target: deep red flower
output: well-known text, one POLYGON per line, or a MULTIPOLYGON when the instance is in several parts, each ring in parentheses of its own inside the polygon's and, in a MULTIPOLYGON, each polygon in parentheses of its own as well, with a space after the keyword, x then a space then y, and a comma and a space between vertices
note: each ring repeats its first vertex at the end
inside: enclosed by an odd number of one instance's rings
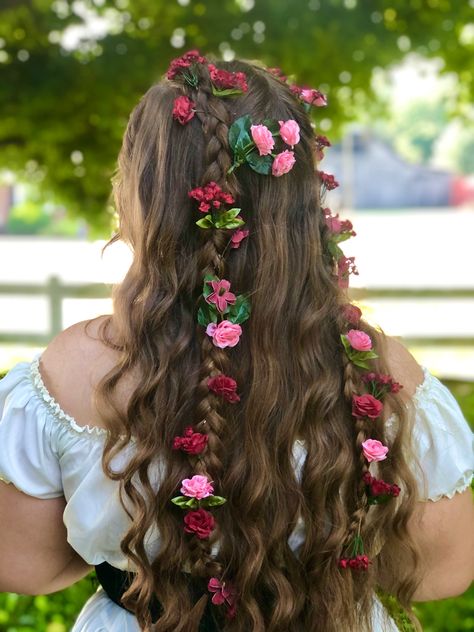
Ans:
POLYGON ((182 95, 184 96, 177 97, 174 101, 173 110, 172 114, 173 118, 183 125, 187 123, 194 117, 195 113, 195 104, 188 96, 182 95))
POLYGON ((377 419, 381 414, 383 410, 383 403, 379 400, 369 394, 364 394, 362 395, 353 395, 352 402, 352 415, 359 418, 367 417, 370 419, 377 419))
POLYGON ((212 593, 214 593, 211 600, 214 605, 221 605, 225 603, 228 607, 227 616, 233 618, 236 612, 236 607, 237 593, 234 584, 229 581, 221 582, 217 577, 211 577, 208 582, 208 590, 212 593))
POLYGON ((189 454, 200 454, 205 448, 208 441, 208 436, 205 434, 197 432, 190 426, 185 428, 184 435, 175 437, 173 443, 173 449, 179 449, 189 454))
POLYGON ((400 493, 400 487, 395 484, 390 484, 380 479, 373 477, 369 472, 365 472, 362 478, 366 486, 366 493, 369 499, 377 499, 377 502, 385 501, 392 497, 397 497, 400 493))
POLYGON ((346 569, 346 568, 350 568, 356 570, 362 570, 366 571, 371 563, 367 555, 362 554, 347 558, 341 558, 339 561, 339 567, 346 569))
POLYGON ((368 385, 372 393, 378 392, 382 395, 389 392, 397 394, 403 386, 394 380, 390 375, 372 372, 368 372, 361 375, 361 378, 364 383, 368 385))
POLYGON ((349 284, 349 275, 352 274, 359 275, 357 268, 355 264, 355 257, 345 257, 343 254, 338 260, 338 281, 339 287, 343 288, 347 288, 349 284))
POLYGON ((210 390, 223 397, 227 402, 234 403, 240 401, 240 397, 236 392, 237 386, 237 382, 232 378, 223 374, 220 374, 209 378, 207 384, 210 390))
POLYGON ((199 211, 206 213, 211 209, 211 204, 213 208, 219 209, 222 203, 229 204, 233 204, 235 200, 231 194, 222 190, 222 189, 218 184, 212 181, 202 187, 197 187, 188 193, 189 196, 200 202, 199 207, 199 211))
POLYGON ((245 92, 248 90, 245 73, 241 72, 232 72, 218 68, 212 64, 208 64, 209 74, 210 72, 210 78, 215 87, 219 90, 233 89, 245 92))
POLYGON ((343 315, 346 321, 351 324, 357 326, 359 323, 362 316, 362 311, 356 306, 352 304, 348 303, 343 306, 343 315))
POLYGON ((166 75, 169 80, 173 79, 179 74, 185 71, 193 65, 197 63, 206 63, 205 57, 201 56, 198 50, 190 50, 179 57, 172 60, 167 71, 166 75))
POLYGON ((189 511, 184 517, 185 528, 184 528, 185 532, 194 534, 200 539, 207 539, 215 527, 215 520, 212 514, 204 509, 201 509, 189 511))
POLYGON ((321 161, 324 157, 324 148, 326 147, 330 147, 331 145, 330 141, 328 140, 326 136, 322 135, 316 135, 316 159, 317 161, 321 161))
POLYGON ((324 187, 328 190, 332 190, 338 187, 339 186, 339 182, 335 180, 335 179, 334 175, 321 171, 317 171, 318 174, 321 180, 324 187))

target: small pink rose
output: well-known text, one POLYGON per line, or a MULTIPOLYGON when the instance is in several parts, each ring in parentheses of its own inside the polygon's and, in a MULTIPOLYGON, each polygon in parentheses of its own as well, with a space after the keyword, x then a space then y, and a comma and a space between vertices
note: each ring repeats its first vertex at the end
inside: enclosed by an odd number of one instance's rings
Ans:
POLYGON ((367 439, 362 445, 363 453, 368 462, 385 460, 388 452, 389 448, 383 445, 380 441, 372 439, 367 439))
POLYGON ((221 348, 230 347, 234 347, 239 342, 239 338, 242 332, 242 328, 239 324, 235 324, 228 320, 224 320, 219 323, 209 323, 206 329, 206 333, 213 339, 213 344, 221 348))
POLYGON ((352 348, 358 351, 368 351, 372 349, 372 341, 369 335, 364 332, 360 330, 351 329, 347 334, 347 338, 352 348))
POLYGON ((279 121, 280 129, 280 135, 285 143, 293 148, 300 140, 300 128, 298 124, 295 120, 291 119, 286 121, 279 121))
POLYGON ((300 95, 301 99, 307 103, 318 107, 322 107, 327 105, 327 99, 325 95, 318 90, 312 89, 302 88, 300 95))
POLYGON ((274 140, 271 131, 264 125, 252 125, 250 129, 252 138, 256 145, 260 155, 261 156, 270 154, 274 146, 274 140))
POLYGON ((210 496, 214 492, 213 486, 206 476, 199 475, 195 475, 190 479, 183 479, 182 486, 180 490, 183 495, 200 499, 210 496))
POLYGON ((281 176, 289 172, 293 167, 295 163, 294 151, 285 150, 275 156, 272 166, 272 174, 277 177, 281 176))

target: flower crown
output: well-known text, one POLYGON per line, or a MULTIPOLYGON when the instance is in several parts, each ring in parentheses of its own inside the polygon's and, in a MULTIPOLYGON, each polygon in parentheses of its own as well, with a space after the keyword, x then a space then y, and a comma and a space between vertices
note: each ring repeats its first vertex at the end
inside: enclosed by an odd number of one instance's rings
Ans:
MULTIPOLYGON (((296 161, 293 149, 300 141, 300 128, 295 120, 278 121, 266 120, 254 123, 248 114, 235 120, 229 128, 228 141, 233 154, 233 161, 227 175, 244 164, 259 174, 280 177, 290 172, 296 161), (276 142, 283 146, 275 153, 276 142)), ((341 335, 341 350, 349 361, 362 372, 361 381, 367 391, 352 395, 352 415, 357 428, 369 434, 384 411, 383 399, 389 393, 396 393, 403 387, 389 376, 370 371, 370 362, 378 357, 368 334, 358 328, 362 314, 357 306, 347 303, 342 308, 347 331, 341 335)), ((251 315, 251 306, 248 296, 233 293, 229 280, 206 273, 196 319, 214 345, 222 349, 237 346, 243 332, 241 326, 251 315)), ((226 229, 230 231, 228 246, 238 249, 250 230, 243 230, 244 220, 232 194, 212 180, 188 192, 189 197, 196 202, 197 212, 203 214, 195 223, 201 230, 226 229)), ((183 531, 200 541, 209 539, 218 524, 212 511, 225 503, 226 497, 214 494, 214 484, 207 476, 195 474, 181 481, 180 494, 171 499, 173 503, 185 511, 183 531)), ((222 98, 231 98, 248 91, 246 74, 218 69, 196 51, 191 51, 172 61, 167 73, 168 80, 181 80, 193 89, 200 88, 196 65, 207 65, 213 95, 222 98)), ((370 463, 386 460, 389 448, 376 438, 368 438, 358 446, 363 462, 360 484, 362 496, 359 500, 365 508, 383 503, 399 495, 400 487, 376 478, 369 471, 370 463)), ((344 289, 348 287, 350 274, 358 274, 353 257, 346 257, 339 244, 354 235, 352 223, 331 214, 330 208, 324 208, 327 247, 336 264, 338 285, 344 289)), ((367 570, 371 562, 364 552, 360 518, 356 530, 348 534, 343 555, 337 559, 340 569, 367 570)), ((226 605, 228 618, 236 615, 238 590, 231 579, 213 576, 209 578, 208 587, 214 605, 226 605)), ((185 452, 194 464, 209 447, 207 434, 187 425, 182 435, 174 438, 172 449, 185 452)), ((207 379, 207 388, 227 403, 238 404, 240 399, 236 379, 218 372, 207 379)), ((327 105, 326 96, 317 90, 293 85, 289 89, 306 110, 327 105)), ((181 125, 187 125, 195 116, 196 104, 188 95, 181 95, 174 100, 172 116, 181 125)), ((324 191, 333 189, 339 185, 333 175, 317 170, 316 175, 324 191)), ((332 144, 325 136, 315 135, 315 156, 318 161, 322 159, 324 149, 332 144)), ((279 80, 286 83, 287 79, 279 69, 267 69, 279 80)))

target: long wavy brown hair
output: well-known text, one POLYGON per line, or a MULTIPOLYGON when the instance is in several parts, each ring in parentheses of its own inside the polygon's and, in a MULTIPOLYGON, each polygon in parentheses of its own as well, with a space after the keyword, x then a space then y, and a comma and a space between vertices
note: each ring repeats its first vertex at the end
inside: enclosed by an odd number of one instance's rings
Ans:
MULTIPOLYGON (((348 361, 339 337, 349 329, 341 308, 349 299, 338 283, 321 202, 320 180, 315 173, 315 134, 309 116, 286 84, 256 64, 215 62, 219 68, 246 73, 248 92, 228 98, 214 96, 206 64, 197 65, 198 87, 166 79, 151 87, 133 110, 123 140, 113 189, 120 227, 109 243, 122 239, 133 249, 133 261, 123 282, 113 289, 114 314, 102 324, 101 339, 118 351, 119 361, 97 387, 97 406, 109 431, 102 461, 106 474, 120 483, 122 503, 131 520, 120 547, 137 573, 122 602, 135 613, 142 630, 196 632, 208 595, 208 577, 231 577, 238 589, 238 609, 235 619, 219 618, 219 629, 231 632, 350 632, 369 629, 374 590, 382 581, 407 609, 417 584, 417 554, 406 528, 417 498, 410 445, 412 414, 397 394, 386 395, 384 415, 370 424, 351 415, 352 394, 365 392, 360 370, 348 361), (248 113, 255 124, 268 119, 298 121, 302 139, 295 147, 296 165, 283 177, 261 176, 244 165, 227 176, 232 160, 227 134, 232 121, 248 113), (215 346, 196 320, 197 306, 207 272, 230 280, 233 291, 250 295, 252 310, 237 347, 222 349, 215 346), (184 477, 204 472, 227 502, 214 510, 218 526, 208 540, 200 540, 183 532, 183 511, 171 503, 184 477), (187 192, 213 180, 235 196, 250 233, 238 248, 229 248, 230 229, 200 229, 194 224, 199 214, 187 192), (379 463, 382 478, 403 488, 399 498, 368 509, 361 475, 368 469, 360 448, 368 435, 390 446, 389 458, 379 463), (372 563, 366 573, 340 569, 337 562, 359 528, 372 563), (208 435, 208 447, 198 460, 172 448, 174 438, 192 423, 208 435), (226 402, 208 389, 207 379, 221 372, 236 379, 241 400, 238 405, 226 402), (196 104, 196 116, 183 126, 171 117, 175 97, 187 94, 196 104), (133 373, 138 383, 125 410, 117 402, 117 384, 133 373), (287 542, 300 517, 305 523, 304 542, 295 550, 287 542), (300 476, 296 473, 293 449, 298 438, 307 450, 300 476), (202 584, 202 597, 193 603, 185 571, 202 584), (148 607, 154 595, 163 607, 159 620, 152 625, 148 607), (128 446, 134 447, 125 466, 116 470, 114 458, 128 446), (401 421, 389 437, 385 423, 389 409, 401 421), (160 549, 152 555, 146 543, 151 534, 159 533, 160 549)), ((372 369, 387 374, 384 333, 362 320, 359 327, 372 337, 379 356, 372 369)))

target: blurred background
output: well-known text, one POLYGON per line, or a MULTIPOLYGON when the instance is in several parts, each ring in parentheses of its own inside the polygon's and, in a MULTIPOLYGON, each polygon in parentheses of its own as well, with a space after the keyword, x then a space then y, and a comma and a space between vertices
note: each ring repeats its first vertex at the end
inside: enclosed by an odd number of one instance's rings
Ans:
MULTIPOLYGON (((129 112, 151 83, 162 75, 171 59, 193 47, 230 61, 235 55, 279 67, 296 82, 319 89, 328 96, 328 107, 316 108, 314 124, 332 142, 319 168, 335 175, 341 186, 328 194, 326 204, 343 219, 351 219, 357 235, 343 246, 346 256, 355 256, 359 274, 351 277, 351 293, 371 322, 403 340, 418 360, 451 387, 469 421, 474 424, 474 286, 472 241, 474 233, 474 0, 152 0, 0 0, 0 374, 45 347, 54 335, 72 323, 111 311, 110 286, 122 278, 131 258, 124 245, 116 244, 101 257, 101 249, 113 231, 115 219, 110 197, 110 181, 129 112)), ((95 589, 88 578, 67 591, 49 597, 0 596, 0 632, 27 631, 66 632, 85 599, 95 589)), ((470 591, 460 598, 416 606, 426 632, 474 630, 474 592, 470 591)))

